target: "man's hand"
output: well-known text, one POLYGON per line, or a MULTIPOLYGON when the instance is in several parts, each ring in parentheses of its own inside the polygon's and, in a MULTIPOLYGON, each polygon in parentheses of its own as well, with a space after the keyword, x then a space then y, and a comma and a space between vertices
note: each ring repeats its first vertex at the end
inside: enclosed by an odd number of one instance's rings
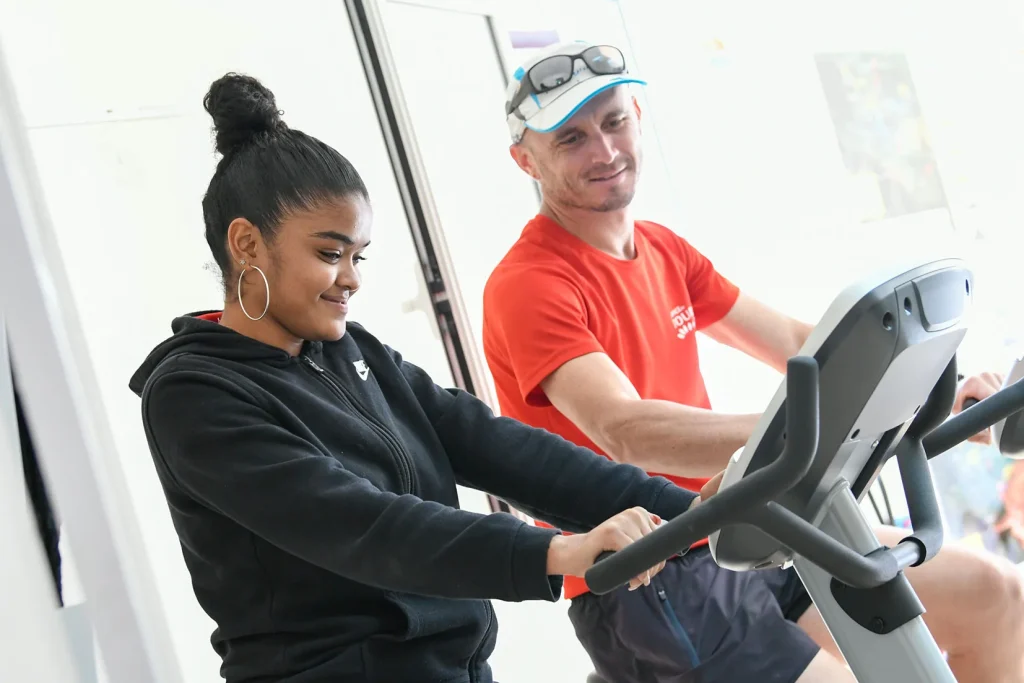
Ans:
POLYGON ((718 491, 724 476, 725 470, 722 470, 711 479, 701 488, 700 495, 701 500, 705 500, 718 491))
POLYGON ((723 478, 725 471, 722 470, 707 482, 701 489, 699 494, 691 503, 688 509, 692 509, 704 500, 717 493, 723 478))
MULTIPOLYGON (((981 401, 999 391, 1004 381, 1004 377, 999 374, 986 372, 967 378, 960 389, 954 403, 952 414, 957 414, 963 410, 964 401, 969 398, 981 401)), ((991 427, 969 438, 968 442, 980 444, 991 444, 993 440, 991 427)))

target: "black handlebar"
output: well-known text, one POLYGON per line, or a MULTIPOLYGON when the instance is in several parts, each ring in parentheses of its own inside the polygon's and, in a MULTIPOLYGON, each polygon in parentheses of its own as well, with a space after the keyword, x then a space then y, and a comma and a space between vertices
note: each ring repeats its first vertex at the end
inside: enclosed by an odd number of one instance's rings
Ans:
POLYGON ((964 401, 962 412, 956 416, 947 420, 929 433, 923 440, 924 449, 930 459, 954 447, 980 432, 1018 412, 1024 407, 1024 380, 1019 380, 980 402, 970 397, 964 401))
POLYGON ((591 593, 605 594, 625 584, 631 579, 726 525, 765 505, 796 484, 807 474, 817 451, 819 431, 818 363, 811 357, 793 357, 787 363, 786 442, 782 453, 774 462, 750 474, 636 542, 615 553, 603 553, 584 576, 591 593))
POLYGON ((787 548, 820 566, 837 580, 855 588, 872 588, 891 581, 905 568, 918 565, 932 557, 941 545, 941 526, 938 509, 926 461, 1024 408, 1024 379, 982 401, 966 400, 961 414, 939 423, 951 410, 957 378, 954 357, 896 449, 915 533, 893 548, 880 547, 865 556, 849 548, 773 500, 799 482, 807 474, 819 446, 818 363, 811 357, 794 357, 787 365, 786 441, 782 454, 771 464, 753 472, 619 552, 603 552, 584 576, 592 593, 605 594, 626 584, 630 580, 725 526, 741 523, 757 527, 787 548))

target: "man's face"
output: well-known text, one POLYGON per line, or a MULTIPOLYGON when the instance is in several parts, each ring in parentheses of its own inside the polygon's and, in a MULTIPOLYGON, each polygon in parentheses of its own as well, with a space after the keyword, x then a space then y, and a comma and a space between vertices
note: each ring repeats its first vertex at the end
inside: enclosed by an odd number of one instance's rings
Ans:
POLYGON ((540 182, 546 201, 561 206, 600 212, 619 211, 630 204, 634 195, 642 159, 638 111, 626 87, 618 86, 599 94, 586 103, 577 113, 558 129, 549 133, 527 132, 522 141, 511 149, 512 154, 522 169, 540 182))

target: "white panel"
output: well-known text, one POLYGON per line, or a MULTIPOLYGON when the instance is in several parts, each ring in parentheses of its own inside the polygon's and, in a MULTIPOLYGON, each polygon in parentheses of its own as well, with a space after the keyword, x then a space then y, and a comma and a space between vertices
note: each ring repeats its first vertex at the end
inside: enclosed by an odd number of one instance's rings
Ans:
POLYGON ((397 64, 402 91, 414 124, 417 143, 425 165, 447 245, 458 279, 457 285, 467 309, 472 327, 469 342, 475 343, 482 359, 482 294, 488 276, 522 231, 523 226, 538 211, 537 197, 529 177, 518 168, 507 152, 510 142, 503 116, 504 92, 501 69, 485 16, 404 4, 388 4, 386 15, 389 44, 397 64))
POLYGON ((3 317, 0 313, 0 523, 0 600, 6 625, 0 649, 0 672, 5 680, 48 680, 79 683, 73 662, 72 647, 62 625, 48 566, 27 499, 18 435, 3 317))
POLYGON ((343 3, 319 0, 285 11, 275 2, 183 2, 159 5, 103 0, 84 5, 66 0, 0 0, 0 35, 10 46, 14 76, 31 129, 31 142, 73 294, 84 328, 87 344, 146 545, 146 552, 159 584, 185 681, 217 683, 220 661, 208 643, 213 624, 197 606, 141 426, 139 400, 127 388, 128 379, 152 346, 168 334, 171 317, 198 309, 219 307, 223 301, 203 234, 201 201, 215 164, 209 118, 200 105, 210 82, 230 69, 256 76, 274 91, 288 123, 328 142, 352 160, 368 185, 375 212, 375 230, 361 290, 353 301, 353 317, 429 372, 439 384, 451 384, 450 373, 425 292, 419 266, 343 3))

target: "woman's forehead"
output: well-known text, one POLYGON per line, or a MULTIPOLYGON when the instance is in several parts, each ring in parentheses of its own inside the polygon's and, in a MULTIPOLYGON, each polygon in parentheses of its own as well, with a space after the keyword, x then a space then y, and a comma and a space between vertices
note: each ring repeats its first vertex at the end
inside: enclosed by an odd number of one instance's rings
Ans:
POLYGON ((324 202, 313 207, 290 212, 282 222, 290 234, 296 236, 307 236, 356 243, 367 239, 372 221, 372 213, 367 201, 361 198, 341 199, 324 202))

